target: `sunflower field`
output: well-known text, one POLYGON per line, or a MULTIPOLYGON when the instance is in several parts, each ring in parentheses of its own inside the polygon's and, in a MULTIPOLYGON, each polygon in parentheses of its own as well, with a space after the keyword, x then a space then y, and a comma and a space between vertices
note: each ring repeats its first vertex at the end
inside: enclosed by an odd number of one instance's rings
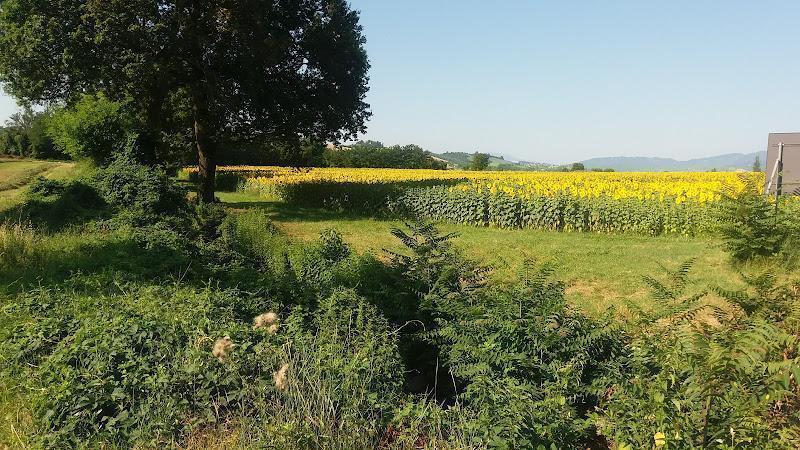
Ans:
POLYGON ((630 232, 649 234, 696 234, 710 230, 715 224, 715 209, 724 196, 734 196, 763 185, 764 175, 759 173, 707 172, 642 172, 638 173, 578 172, 514 172, 398 169, 300 168, 253 166, 231 166, 218 169, 223 178, 237 180, 238 188, 295 204, 365 212, 388 211, 409 216, 467 224, 508 228, 530 228, 565 231, 630 232))

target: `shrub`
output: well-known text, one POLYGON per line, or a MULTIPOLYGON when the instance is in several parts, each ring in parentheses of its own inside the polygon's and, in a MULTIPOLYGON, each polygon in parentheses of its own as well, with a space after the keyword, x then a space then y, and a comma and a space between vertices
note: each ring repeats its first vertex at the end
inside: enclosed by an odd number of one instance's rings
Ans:
POLYGON ((33 182, 26 192, 23 202, 15 207, 4 212, 0 217, 26 221, 38 228, 50 230, 59 230, 93 220, 108 217, 107 205, 94 186, 85 180, 77 179, 66 182, 41 179, 33 182))
MULTIPOLYGON (((130 210, 132 218, 141 221, 156 221, 159 215, 174 215, 184 210, 186 205, 186 193, 162 169, 145 165, 138 161, 135 155, 135 150, 129 145, 125 150, 116 154, 110 164, 99 172, 96 178, 96 183, 103 196, 109 204, 123 210, 130 210)), ((132 144, 136 141, 131 139, 128 144, 132 144)))
POLYGON ((688 275, 691 263, 686 263, 677 270, 668 272, 665 282, 648 277, 654 297, 663 307, 651 313, 639 311, 639 331, 633 335, 627 374, 609 390, 596 421, 601 432, 619 447, 642 448, 661 446, 668 448, 796 448, 800 440, 796 427, 800 420, 796 407, 799 389, 795 378, 800 372, 800 342, 797 337, 797 302, 800 298, 797 285, 778 286, 773 276, 744 277, 747 288, 734 290, 714 289, 724 302, 715 308, 702 301, 705 292, 691 293, 688 275))
POLYGON ((410 255, 393 254, 393 264, 401 269, 422 300, 416 318, 425 322, 425 330, 415 336, 433 347, 427 348, 417 343, 410 344, 410 351, 418 355, 427 351, 428 362, 418 357, 410 359, 418 370, 429 371, 430 358, 434 360, 433 370, 449 375, 440 380, 434 372, 432 379, 434 386, 440 382, 446 386, 435 391, 442 401, 458 404, 463 417, 450 425, 458 428, 450 431, 455 435, 468 436, 472 446, 482 447, 534 448, 538 446, 562 448, 592 445, 596 435, 589 415, 610 382, 609 374, 618 372, 624 350, 624 337, 605 321, 592 321, 566 304, 563 284, 549 280, 554 270, 548 266, 532 270, 523 284, 507 288, 483 287, 485 270, 459 257, 450 246, 451 235, 442 235, 431 224, 413 223, 408 225, 410 233, 400 230, 392 231, 410 251, 410 255))
POLYGON ((126 133, 132 126, 122 104, 109 100, 104 94, 100 93, 95 95, 84 94, 78 102, 70 107, 56 112, 49 121, 49 133, 57 147, 65 153, 75 159, 89 158, 99 164, 105 164, 110 160, 112 153, 124 147, 126 139, 126 133))
POLYGON ((552 271, 546 268, 534 273, 522 286, 508 292, 493 289, 460 297, 438 296, 432 301, 436 327, 424 337, 438 348, 442 363, 449 371, 457 388, 456 399, 464 407, 466 430, 480 446, 523 448, 549 447, 570 448, 591 446, 596 439, 596 432, 590 419, 590 412, 598 405, 609 384, 609 375, 618 372, 624 350, 622 335, 605 322, 591 320, 565 304, 562 283, 547 281, 552 271))
POLYGON ((28 196, 36 196, 47 197, 63 193, 65 189, 65 184, 61 181, 49 179, 42 177, 38 177, 33 181, 31 182, 28 188, 28 196))
POLYGON ((320 254, 326 261, 334 263, 342 261, 350 255, 351 251, 349 246, 343 239, 340 233, 334 229, 326 229, 321 234, 319 238, 319 248, 320 254))
POLYGON ((725 241, 725 246, 735 260, 744 261, 761 256, 772 256, 778 254, 793 232, 791 222, 794 220, 763 195, 761 195, 755 187, 737 197, 728 196, 722 205, 720 231, 725 241))

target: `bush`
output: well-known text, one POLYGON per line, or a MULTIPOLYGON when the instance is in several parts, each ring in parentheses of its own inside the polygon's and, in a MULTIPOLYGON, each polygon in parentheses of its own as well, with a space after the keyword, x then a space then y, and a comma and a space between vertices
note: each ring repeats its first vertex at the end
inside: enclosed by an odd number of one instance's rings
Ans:
POLYGON ((18 323, 14 328, 0 327, 0 344, 4 357, 0 364, 4 376, 25 376, 36 391, 31 400, 39 439, 44 447, 70 447, 81 444, 128 447, 135 444, 160 447, 180 440, 197 429, 234 418, 255 420, 271 442, 285 442, 287 448, 326 447, 325 442, 347 442, 346 448, 375 448, 399 395, 403 376, 394 334, 376 308, 350 291, 341 290, 319 301, 319 310, 293 309, 285 316, 276 313, 270 321, 276 327, 260 327, 256 314, 281 311, 276 302, 234 290, 193 289, 176 285, 162 287, 83 277, 58 290, 42 288, 21 296, 3 310, 18 323), (240 317, 239 304, 249 304, 257 313, 240 317), (106 293, 96 291, 98 285, 118 285, 106 293), (227 337, 232 345, 221 345, 227 337))
POLYGON ((662 307, 653 312, 639 311, 638 331, 633 335, 626 373, 608 392, 596 421, 601 432, 620 448, 649 448, 655 446, 672 448, 797 448, 800 438, 796 428, 800 418, 796 405, 799 391, 796 378, 800 371, 800 342, 797 336, 799 288, 797 284, 778 285, 771 274, 744 278, 746 288, 737 290, 713 289, 724 302, 715 308, 703 301, 705 291, 690 292, 689 267, 688 262, 675 271, 668 271, 665 281, 648 278, 654 297, 662 307))
POLYGON ((74 159, 88 158, 101 165, 105 164, 110 160, 112 153, 123 148, 126 142, 126 134, 131 128, 131 121, 126 113, 122 104, 109 100, 104 94, 100 93, 95 95, 83 95, 78 102, 71 107, 55 112, 49 122, 49 133, 57 147, 74 159))
POLYGON ((186 192, 175 183, 166 173, 163 169, 142 164, 136 157, 132 146, 135 140, 131 139, 125 149, 114 156, 109 165, 99 172, 96 178, 96 183, 100 192, 109 204, 120 209, 130 211, 132 217, 140 221, 156 221, 160 215, 174 215, 186 209, 186 192))
POLYGON ((794 206, 789 204, 776 206, 770 199, 763 195, 755 187, 737 197, 727 197, 722 205, 719 230, 725 241, 725 247, 736 261, 746 261, 758 257, 764 257, 773 256, 781 252, 787 242, 796 241, 800 235, 800 220, 794 215, 794 211, 784 208, 794 206))
POLYGON ((508 292, 498 289, 462 296, 437 296, 431 300, 436 327, 424 337, 438 348, 442 364, 448 369, 458 390, 455 396, 464 409, 466 428, 479 446, 522 448, 550 447, 559 448, 584 448, 592 446, 596 439, 596 432, 589 415, 600 403, 600 399, 610 383, 610 375, 618 372, 624 352, 623 336, 605 322, 591 320, 565 304, 562 283, 548 281, 550 269, 537 271, 523 286, 508 292))
POLYGON ((27 192, 29 197, 34 196, 47 197, 63 193, 66 187, 64 183, 58 180, 49 179, 42 177, 38 177, 30 183, 27 192))
MULTIPOLYGON (((562 283, 550 280, 553 270, 548 266, 531 270, 525 282, 508 288, 483 287, 484 270, 459 257, 448 244, 453 235, 442 235, 430 224, 414 223, 409 225, 410 233, 399 230, 393 231, 410 251, 410 255, 393 254, 393 264, 402 269, 422 301, 416 319, 426 321, 424 330, 415 336, 433 347, 427 349, 417 343, 411 345, 411 352, 418 354, 426 351, 435 364, 434 371, 448 374, 440 381, 433 373, 432 384, 443 383, 446 389, 437 389, 440 401, 459 404, 461 419, 453 423, 452 435, 469 436, 470 445, 477 447, 542 448, 583 448, 593 445, 596 437, 589 413, 600 404, 600 397, 612 380, 608 374, 618 373, 625 352, 624 337, 605 321, 591 320, 567 305, 562 283)), ((426 370, 424 360, 416 358, 417 369, 426 370)))
POLYGON ((91 183, 81 179, 77 179, 65 182, 40 178, 32 183, 26 192, 22 203, 0 214, 0 219, 9 219, 26 221, 41 229, 54 230, 60 230, 94 220, 108 218, 109 212, 106 203, 91 183))
POLYGON ((322 258, 329 262, 335 263, 343 260, 349 256, 351 252, 349 245, 344 241, 340 233, 334 229, 326 229, 321 234, 319 240, 319 250, 322 258))

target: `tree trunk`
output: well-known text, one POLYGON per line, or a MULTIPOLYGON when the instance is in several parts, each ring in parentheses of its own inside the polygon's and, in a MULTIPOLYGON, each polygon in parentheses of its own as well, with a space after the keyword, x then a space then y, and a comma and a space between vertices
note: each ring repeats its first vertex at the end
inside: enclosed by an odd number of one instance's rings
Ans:
POLYGON ((207 106, 196 100, 194 107, 194 126, 195 138, 198 155, 199 192, 200 200, 204 203, 211 203, 215 202, 216 151, 214 140, 209 128, 209 120, 207 106))

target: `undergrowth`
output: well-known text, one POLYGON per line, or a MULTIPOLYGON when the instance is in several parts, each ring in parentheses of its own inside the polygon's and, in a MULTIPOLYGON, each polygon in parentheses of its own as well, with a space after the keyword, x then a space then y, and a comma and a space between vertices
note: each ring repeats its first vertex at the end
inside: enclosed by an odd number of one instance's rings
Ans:
POLYGON ((290 240, 259 210, 231 213, 217 205, 190 205, 162 171, 140 164, 131 155, 95 175, 68 182, 39 181, 0 229, 0 280, 4 281, 0 329, 0 403, 16 405, 17 414, 0 417, 0 445, 51 448, 181 447, 220 441, 236 447, 356 449, 379 448, 796 448, 800 443, 797 381, 800 285, 770 273, 742 274, 742 282, 728 286, 698 286, 691 280, 691 261, 659 277, 645 277, 656 306, 647 310, 630 309, 631 323, 621 323, 613 310, 592 318, 567 304, 557 268, 545 262, 524 265, 517 284, 493 282, 491 269, 464 258, 452 245, 455 235, 443 235, 430 223, 414 222, 392 232, 405 250, 378 255, 355 253, 335 230, 327 230, 312 244, 290 240))

